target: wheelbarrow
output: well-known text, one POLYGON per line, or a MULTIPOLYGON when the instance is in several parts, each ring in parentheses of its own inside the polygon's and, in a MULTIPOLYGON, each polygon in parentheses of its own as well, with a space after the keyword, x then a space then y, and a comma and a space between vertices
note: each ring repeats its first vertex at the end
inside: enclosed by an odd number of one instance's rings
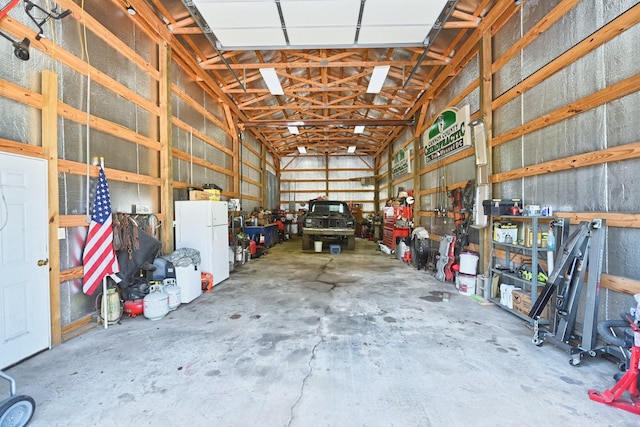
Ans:
POLYGON ((30 396, 24 395, 17 395, 16 390, 16 383, 14 379, 0 370, 0 376, 10 382, 10 397, 4 400, 0 401, 0 427, 10 426, 15 427, 22 427, 28 424, 32 417, 35 411, 35 402, 30 396))

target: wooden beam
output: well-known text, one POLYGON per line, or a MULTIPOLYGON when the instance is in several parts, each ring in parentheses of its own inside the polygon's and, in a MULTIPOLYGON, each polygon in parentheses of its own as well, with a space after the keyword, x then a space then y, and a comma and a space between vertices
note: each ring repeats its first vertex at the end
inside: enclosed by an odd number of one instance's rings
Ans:
POLYGON ((173 187, 173 143, 172 120, 172 104, 171 75, 172 53, 171 47, 166 42, 159 45, 159 91, 158 95, 160 112, 159 121, 160 165, 160 178, 162 184, 160 190, 160 209, 166 220, 160 224, 163 251, 166 255, 174 250, 173 227, 174 210, 173 187))
POLYGON ((0 137, 0 151, 31 157, 37 158, 46 159, 45 150, 41 147, 31 145, 8 140, 0 137))
MULTIPOLYGON (((157 71, 150 62, 141 57, 130 45, 124 42, 109 30, 97 20, 83 10, 82 7, 72 0, 59 0, 55 1, 60 5, 62 10, 70 9, 74 17, 80 21, 79 25, 86 26, 86 30, 90 31, 121 55, 139 67, 145 74, 158 81, 159 77, 158 69, 157 71)), ((51 56, 57 56, 57 49, 56 54, 51 56)))
POLYGON ((538 85, 543 81, 607 42, 613 39, 640 22, 640 3, 627 11, 592 34, 548 64, 528 77, 524 80, 503 94, 493 102, 493 109, 496 110, 503 106, 512 100, 538 85))
POLYGON ((582 0, 564 0, 559 2, 554 9, 553 9, 533 26, 525 35, 515 42, 504 52, 502 56, 495 60, 492 65, 491 72, 494 73, 499 70, 519 52, 540 36, 540 35, 546 31, 582 0))
MULTIPOLYGON (((315 62, 314 61, 286 62, 264 62, 233 64, 229 64, 231 69, 238 70, 254 70, 264 68, 273 68, 277 70, 287 69, 288 70, 299 68, 351 68, 356 67, 373 69, 376 66, 383 66, 387 65, 398 68, 415 66, 414 61, 335 61, 323 60, 315 62)), ((225 70, 228 68, 223 64, 209 64, 202 62, 201 67, 206 70, 225 70)), ((423 62, 423 65, 432 66, 445 65, 445 60, 428 60, 423 62)))
POLYGON ((601 212, 554 212, 554 215, 560 218, 569 218, 571 223, 575 225, 583 221, 592 221, 593 219, 600 218, 605 219, 607 226, 611 227, 630 228, 640 228, 640 214, 636 213, 623 213, 601 212))
POLYGON ((601 286, 607 289, 626 294, 633 295, 640 293, 640 282, 626 278, 614 276, 606 274, 601 274, 601 286))
POLYGON ((551 112, 493 138, 492 146, 497 146, 512 140, 523 135, 527 134, 565 120, 609 102, 611 102, 640 90, 640 74, 637 74, 605 88, 568 105, 551 112))
POLYGON ((58 92, 58 75, 51 71, 45 69, 41 74, 42 106, 42 145, 46 155, 48 163, 48 217, 49 239, 49 277, 51 344, 53 348, 62 342, 61 304, 60 287, 60 244, 58 240, 59 210, 58 150, 58 118, 57 114, 58 92))
MULTIPOLYGON (((487 169, 487 175, 491 175, 493 160, 493 152, 491 143, 493 134, 493 116, 492 101, 493 97, 492 62, 493 53, 492 44, 492 32, 487 30, 484 34, 480 42, 479 57, 480 70, 479 68, 480 82, 480 117, 484 123, 486 141, 487 169)), ((479 264, 482 271, 489 271, 492 232, 488 226, 479 231, 479 243, 480 249, 479 264)), ((492 193, 491 185, 489 185, 489 198, 492 193)), ((479 167, 475 166, 477 172, 479 167)), ((480 175, 476 172, 476 176, 480 175)))

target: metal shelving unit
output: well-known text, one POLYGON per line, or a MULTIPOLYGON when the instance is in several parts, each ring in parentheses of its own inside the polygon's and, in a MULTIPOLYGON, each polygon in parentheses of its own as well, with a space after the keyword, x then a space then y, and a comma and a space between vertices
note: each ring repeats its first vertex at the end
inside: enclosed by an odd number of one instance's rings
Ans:
MULTIPOLYGON (((531 306, 533 306, 538 297, 538 287, 546 285, 537 280, 540 269, 539 260, 542 253, 546 264, 547 247, 539 247, 537 236, 537 231, 542 222, 546 227, 557 218, 546 216, 496 216, 491 218, 491 229, 493 233, 495 223, 507 221, 521 224, 518 228, 518 237, 524 232, 524 227, 530 225, 533 233, 531 246, 525 246, 523 241, 519 239, 514 243, 501 242, 494 240, 493 235, 491 243, 491 261, 490 265, 491 279, 496 274, 501 276, 501 283, 506 282, 516 284, 522 287, 522 291, 528 293, 531 299, 531 306), (513 268, 512 261, 516 255, 530 260, 531 266, 531 280, 519 276, 513 268), (504 251, 505 255, 504 261, 505 265, 500 262, 501 258, 496 256, 496 250, 504 251)), ((491 296, 490 301, 513 314, 533 324, 534 320, 511 308, 500 303, 500 296, 491 296)), ((554 258, 558 245, 554 251, 554 258)), ((546 271, 547 275, 551 272, 546 271)))

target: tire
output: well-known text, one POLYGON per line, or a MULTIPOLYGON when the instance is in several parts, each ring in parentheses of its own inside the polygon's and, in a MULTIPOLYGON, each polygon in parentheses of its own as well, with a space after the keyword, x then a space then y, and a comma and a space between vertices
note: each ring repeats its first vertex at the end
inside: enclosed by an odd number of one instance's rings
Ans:
POLYGON ((355 236, 348 236, 347 239, 347 245, 346 249, 349 250, 355 250, 355 236))
POLYGON ((35 411, 35 402, 31 397, 24 395, 17 395, 5 401, 0 407, 0 426, 10 425, 17 427, 22 427, 28 424, 32 417, 35 411))
POLYGON ((313 243, 310 235, 307 235, 303 234, 302 239, 302 250, 308 250, 312 249, 313 245, 313 243))

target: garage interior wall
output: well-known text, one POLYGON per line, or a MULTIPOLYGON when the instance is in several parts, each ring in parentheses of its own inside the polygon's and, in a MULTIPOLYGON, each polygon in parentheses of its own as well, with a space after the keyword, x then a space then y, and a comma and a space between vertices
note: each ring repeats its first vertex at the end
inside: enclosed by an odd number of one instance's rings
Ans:
MULTIPOLYGON (((172 250, 172 200, 186 197, 186 188, 211 183, 221 186, 225 197, 241 199, 244 211, 268 206, 268 173, 279 178, 279 206, 286 211, 320 195, 363 205, 364 214, 375 212, 402 187, 416 190, 415 222, 428 228, 434 245, 449 231, 450 218, 435 215, 442 194, 475 178, 472 148, 427 165, 423 153, 423 133, 443 109, 469 104, 473 118, 481 118, 490 124, 488 133, 492 155, 491 188, 493 197, 521 197, 528 203, 553 206, 556 215, 569 218, 574 225, 597 217, 608 220, 600 319, 615 318, 633 302, 630 295, 640 292, 640 265, 632 261, 640 250, 640 202, 636 196, 640 169, 640 134, 632 113, 640 110, 640 64, 635 54, 640 34, 640 8, 635 0, 604 2, 597 0, 528 0, 508 20, 498 20, 491 28, 480 27, 468 51, 450 61, 446 80, 435 81, 417 113, 415 127, 399 129, 390 144, 375 157, 347 156, 292 156, 278 159, 249 132, 237 129, 234 116, 211 89, 216 83, 192 61, 168 46, 168 39, 138 25, 111 1, 86 3, 84 12, 72 0, 59 1, 60 6, 88 19, 86 29, 79 20, 50 21, 45 29, 47 37, 35 42, 28 18, 19 7, 0 23, 0 29, 15 38, 31 37, 31 61, 23 62, 11 56, 11 50, 3 43, 6 59, 0 62, 0 150, 48 159, 59 180, 49 185, 59 203, 59 212, 50 211, 52 238, 51 275, 52 297, 52 333, 54 346, 89 321, 94 301, 81 293, 81 254, 87 229, 87 157, 104 156, 114 211, 130 212, 133 204, 147 206, 162 221, 161 236, 165 251, 172 250), (57 146, 43 144, 42 111, 48 96, 41 81, 51 76, 57 81, 57 146), (408 147, 417 167, 411 176, 392 179, 390 162, 399 149, 408 147), (363 185, 361 178, 376 176, 375 185, 363 185), (65 239, 57 240, 56 228, 65 229, 65 239), (483 55, 489 55, 490 71, 483 66, 483 55), (480 51, 480 45, 488 39, 487 49, 480 51), (86 151, 88 122, 90 150, 86 151), (481 86, 491 90, 483 97, 481 86)), ((487 251, 480 240, 486 229, 472 234, 470 250, 487 251)), ((92 165, 89 175, 95 179, 98 168, 92 165)))
MULTIPOLYGON (((635 303, 631 295, 639 292, 640 265, 630 261, 640 250, 639 200, 631 195, 630 188, 638 188, 638 153, 640 132, 629 112, 640 111, 640 64, 629 52, 637 51, 637 41, 640 37, 640 11, 636 1, 602 2, 595 0, 557 2, 547 1, 528 1, 514 16, 491 29, 491 70, 487 74, 492 86, 491 99, 483 105, 480 95, 481 55, 478 49, 458 66, 460 70, 429 104, 422 132, 444 108, 469 105, 473 117, 494 123, 489 135, 492 149, 492 167, 490 179, 493 198, 521 198, 525 203, 552 206, 556 216, 570 219, 572 226, 596 218, 606 218, 608 227, 602 282, 603 291, 598 317, 602 319, 616 318, 635 303)), ((444 181, 448 190, 465 185, 467 180, 475 178, 473 148, 427 165, 421 156, 420 185, 420 223, 429 229, 435 246, 441 235, 450 233, 451 218, 434 215, 444 181)), ((469 249, 480 250, 478 231, 472 229, 469 249)))
POLYGON ((362 156, 357 155, 331 156, 305 155, 295 156, 288 156, 282 159, 280 174, 280 209, 289 210, 290 204, 295 203, 295 210, 303 209, 307 202, 318 197, 333 200, 338 200, 361 205, 364 216, 375 212, 374 201, 374 186, 372 182, 375 167, 374 158, 370 156, 362 156))

